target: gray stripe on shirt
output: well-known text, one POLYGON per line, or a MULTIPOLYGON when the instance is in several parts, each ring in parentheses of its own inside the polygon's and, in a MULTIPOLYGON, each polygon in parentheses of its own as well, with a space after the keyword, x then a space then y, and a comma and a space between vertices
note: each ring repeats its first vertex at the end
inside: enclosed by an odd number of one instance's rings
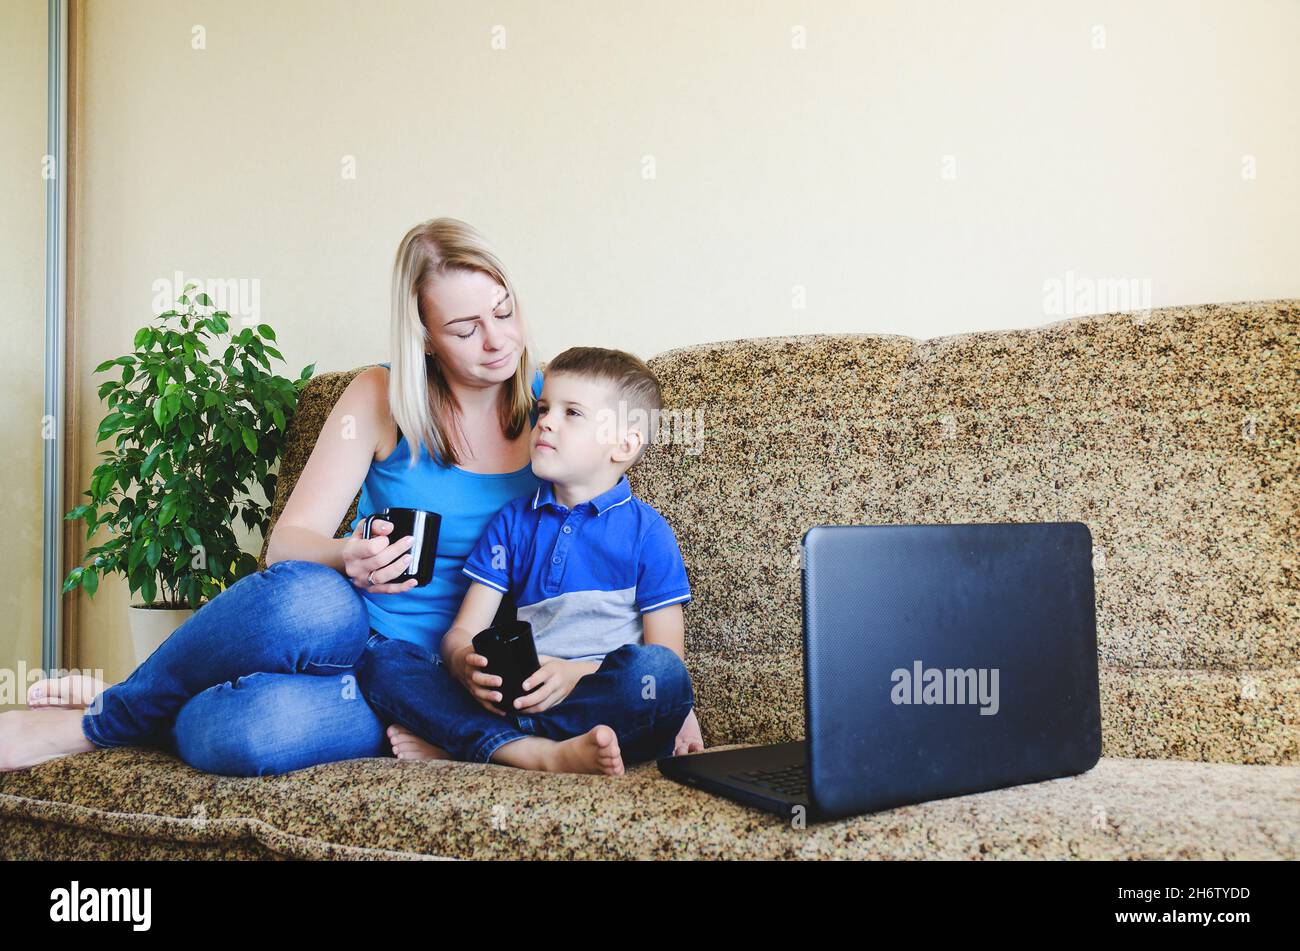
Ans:
POLYGON ((612 591, 595 590, 567 592, 536 603, 517 606, 517 618, 531 623, 538 653, 569 660, 599 661, 608 653, 628 643, 641 643, 643 638, 642 616, 636 606, 636 586, 612 591))

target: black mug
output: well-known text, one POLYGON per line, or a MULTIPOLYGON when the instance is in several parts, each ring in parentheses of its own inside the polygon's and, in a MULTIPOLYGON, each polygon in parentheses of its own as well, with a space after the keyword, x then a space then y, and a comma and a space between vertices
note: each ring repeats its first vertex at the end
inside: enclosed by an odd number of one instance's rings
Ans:
POLYGON ((393 531, 388 537, 391 544, 410 534, 414 540, 410 549, 411 561, 406 571, 392 579, 388 583, 400 584, 412 578, 416 579, 416 587, 427 585, 433 579, 435 558, 440 529, 441 516, 434 512, 410 508, 387 507, 380 512, 366 516, 362 524, 362 536, 368 539, 372 537, 371 526, 375 519, 387 521, 393 525, 393 531))
POLYGON ((499 706, 511 713, 515 712, 513 705, 514 700, 530 692, 523 689, 522 682, 538 670, 540 666, 530 623, 522 619, 496 624, 475 635, 472 641, 474 651, 488 659, 486 673, 501 677, 503 683, 496 688, 503 696, 499 706))

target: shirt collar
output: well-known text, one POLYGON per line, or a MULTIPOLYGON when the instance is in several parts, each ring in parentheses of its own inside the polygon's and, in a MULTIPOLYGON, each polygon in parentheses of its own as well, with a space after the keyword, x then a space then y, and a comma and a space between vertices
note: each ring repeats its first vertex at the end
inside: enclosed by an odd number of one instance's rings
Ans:
MULTIPOLYGON (((595 508, 595 514, 598 516, 611 508, 626 502, 632 497, 629 480, 624 474, 612 488, 590 500, 587 504, 595 508)), ((552 482, 544 480, 536 491, 532 506, 533 510, 548 504, 558 508, 559 504, 555 499, 552 482)))

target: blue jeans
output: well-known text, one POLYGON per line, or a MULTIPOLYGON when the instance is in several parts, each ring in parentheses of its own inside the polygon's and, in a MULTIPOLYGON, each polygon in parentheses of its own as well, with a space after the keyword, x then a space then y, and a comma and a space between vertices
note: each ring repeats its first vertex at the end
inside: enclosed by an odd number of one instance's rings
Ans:
POLYGON ((282 773, 332 761, 391 755, 385 725, 360 694, 352 667, 365 648, 370 629, 363 597, 341 573, 325 565, 304 561, 283 561, 239 580, 209 602, 169 636, 124 682, 107 688, 85 711, 82 732, 97 747, 146 746, 170 752, 199 770, 226 775, 249 776, 282 773))
POLYGON ((455 759, 486 763, 502 745, 531 735, 559 741, 581 735, 603 723, 614 730, 625 764, 672 755, 675 738, 693 705, 692 685, 683 661, 668 646, 627 644, 607 654, 596 672, 582 677, 564 701, 532 716, 499 716, 484 709, 450 673, 438 654, 425 651, 422 646, 373 632, 355 669, 362 695, 382 716, 402 725, 425 740, 446 750, 455 759))

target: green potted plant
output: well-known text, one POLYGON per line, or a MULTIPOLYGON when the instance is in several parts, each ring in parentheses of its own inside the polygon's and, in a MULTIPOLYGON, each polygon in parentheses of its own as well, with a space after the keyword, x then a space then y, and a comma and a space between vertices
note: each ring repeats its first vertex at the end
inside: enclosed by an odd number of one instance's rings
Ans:
POLYGON ((109 410, 98 426, 97 442, 113 439, 113 448, 99 452, 104 459, 93 471, 87 502, 69 511, 64 519, 85 522, 87 542, 102 528, 108 537, 86 553, 85 563, 69 572, 62 591, 80 587, 93 597, 103 576, 115 573, 127 578, 131 594, 139 593, 142 602, 130 606, 132 637, 140 663, 189 615, 230 584, 256 569, 256 558, 239 547, 233 528, 236 519, 265 534, 270 506, 250 496, 254 483, 269 501, 274 495, 276 466, 299 395, 312 375, 314 364, 303 369, 296 381, 272 374, 270 360, 284 362, 271 327, 264 324, 232 331, 230 314, 214 309, 209 296, 187 283, 177 303, 181 309, 167 310, 135 334, 133 352, 101 363, 95 373, 118 371, 120 377, 103 382, 97 393, 109 410))

